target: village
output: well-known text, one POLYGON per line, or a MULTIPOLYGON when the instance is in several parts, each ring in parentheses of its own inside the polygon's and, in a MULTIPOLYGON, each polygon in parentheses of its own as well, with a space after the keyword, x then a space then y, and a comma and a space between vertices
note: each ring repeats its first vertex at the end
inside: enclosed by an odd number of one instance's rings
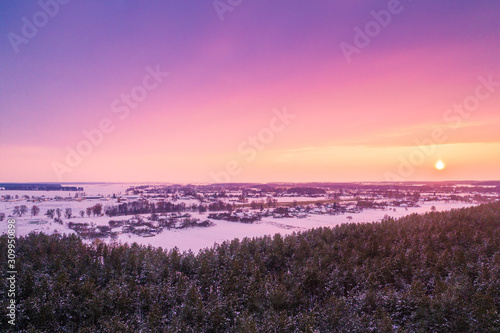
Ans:
POLYGON ((399 211, 404 212, 430 202, 477 204, 499 200, 499 187, 489 184, 382 184, 347 184, 225 184, 203 185, 145 185, 127 186, 124 191, 103 193, 86 193, 82 187, 68 193, 37 191, 0 191, 0 216, 0 220, 10 217, 25 218, 30 226, 39 227, 50 224, 59 232, 69 229, 85 239, 116 239, 121 235, 133 235, 146 238, 153 237, 170 230, 183 230, 193 228, 208 228, 217 225, 218 221, 246 224, 253 224, 264 219, 301 219, 305 222, 313 216, 344 216, 346 223, 351 222, 356 215, 364 211, 380 211, 387 218, 399 211))

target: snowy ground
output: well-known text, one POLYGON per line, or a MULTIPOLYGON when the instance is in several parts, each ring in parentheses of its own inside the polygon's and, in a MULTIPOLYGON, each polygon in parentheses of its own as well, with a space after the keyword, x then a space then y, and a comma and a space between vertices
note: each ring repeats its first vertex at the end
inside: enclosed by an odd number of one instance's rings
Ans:
MULTIPOLYGON (((150 245, 158 247, 169 248, 176 246, 181 250, 191 250, 196 253, 201 249, 212 246, 213 244, 236 238, 255 237, 279 233, 284 235, 324 226, 335 226, 343 223, 372 222, 381 220, 386 214, 393 217, 399 217, 413 213, 424 213, 429 211, 433 205, 439 211, 472 206, 472 204, 433 202, 427 202, 420 207, 414 208, 396 208, 396 211, 390 210, 366 210, 358 214, 330 215, 310 215, 304 219, 291 218, 276 219, 269 217, 253 224, 247 224, 215 220, 215 226, 207 228, 195 228, 176 230, 165 230, 157 236, 145 238, 134 234, 123 234, 118 236, 118 242, 127 243, 137 242, 139 244, 150 245), (347 220, 347 216, 352 216, 352 221, 347 220)), ((117 204, 111 199, 107 201, 100 200, 70 201, 53 201, 36 203, 28 202, 24 200, 16 202, 0 202, 0 212, 4 212, 7 216, 11 215, 14 206, 24 204, 30 208, 34 204, 40 208, 40 215, 35 218, 49 220, 44 214, 49 209, 62 208, 72 208, 73 214, 78 216, 71 219, 72 222, 92 222, 98 225, 108 225, 110 218, 105 216, 101 217, 86 217, 82 218, 78 215, 79 211, 98 203, 105 205, 117 204)), ((31 218, 28 214, 20 218, 16 217, 17 235, 23 236, 33 232, 42 232, 47 234, 60 233, 74 233, 67 225, 68 219, 63 218, 64 225, 53 222, 38 225, 29 223, 31 218)), ((7 217, 0 225, 0 234, 7 233, 7 217)), ((207 219, 207 214, 189 213, 194 217, 203 220, 207 219)), ((125 220, 133 216, 122 216, 113 218, 117 220, 125 220)), ((109 188, 107 190, 113 192, 117 188, 109 188)), ((110 242, 108 237, 105 241, 110 242)), ((110 192, 100 194, 106 195, 110 192)))
MULTIPOLYGON (((131 243, 136 242, 139 244, 150 245, 158 247, 169 248, 176 246, 181 250, 191 250, 196 253, 201 249, 212 246, 215 243, 219 243, 236 238, 242 239, 246 237, 250 238, 279 233, 285 235, 314 228, 326 226, 335 226, 344 223, 349 223, 347 216, 353 216, 351 223, 380 221, 386 214, 395 217, 401 217, 413 213, 424 213, 430 211, 431 207, 435 206, 438 211, 442 211, 457 208, 470 207, 472 204, 432 202, 416 208, 401 209, 397 208, 396 212, 392 211, 370 210, 366 210, 358 214, 333 215, 311 215, 303 219, 291 218, 275 219, 271 217, 265 218, 260 221, 253 224, 246 224, 215 220, 216 226, 208 228, 199 228, 176 230, 166 230, 157 236, 149 238, 145 238, 135 235, 120 235, 118 240, 123 243, 131 243)), ((200 217, 194 213, 193 217, 200 217)))

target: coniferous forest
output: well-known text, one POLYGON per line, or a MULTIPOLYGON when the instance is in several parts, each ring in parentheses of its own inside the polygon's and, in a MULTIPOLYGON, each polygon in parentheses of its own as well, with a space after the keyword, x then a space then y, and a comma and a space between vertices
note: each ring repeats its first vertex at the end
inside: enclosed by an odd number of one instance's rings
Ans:
MULTIPOLYGON (((500 332, 500 202, 472 208, 407 216, 397 220, 387 219, 379 223, 346 224, 333 228, 320 228, 284 237, 278 235, 253 239, 233 240, 195 254, 171 249, 99 243, 87 245, 75 236, 52 236, 33 234, 19 239, 16 247, 18 262, 17 318, 15 331, 22 332, 500 332)), ((9 331, 6 306, 1 306, 1 331, 9 331)), ((0 298, 6 304, 6 277, 2 270, 0 298)), ((7 238, 4 234, 0 239, 0 253, 7 253, 7 238)))

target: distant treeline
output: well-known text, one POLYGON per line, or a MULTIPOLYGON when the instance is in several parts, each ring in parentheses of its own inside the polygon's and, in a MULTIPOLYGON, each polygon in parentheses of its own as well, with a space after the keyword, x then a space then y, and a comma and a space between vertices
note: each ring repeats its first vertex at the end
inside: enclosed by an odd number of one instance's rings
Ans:
POLYGON ((60 184, 38 184, 32 183, 34 184, 24 183, 0 183, 0 188, 7 190, 30 191, 84 191, 83 187, 67 186, 63 186, 60 184))
MULTIPOLYGON (((166 195, 181 192, 186 196, 191 196, 196 197, 198 193, 212 193, 210 197, 228 197, 227 192, 236 191, 241 191, 243 196, 247 196, 251 194, 255 197, 260 195, 272 193, 277 196, 294 193, 302 195, 322 195, 327 193, 327 191, 332 191, 337 195, 345 194, 349 195, 366 194, 365 192, 380 194, 387 198, 401 198, 405 196, 417 195, 423 192, 433 193, 457 193, 456 185, 464 185, 458 190, 462 193, 500 193, 500 182, 496 181, 491 181, 487 182, 427 182, 419 183, 415 182, 393 183, 278 183, 260 184, 236 183, 201 185, 159 185, 153 188, 146 185, 130 187, 127 192, 137 195, 146 193, 151 194, 166 195)), ((234 193, 228 195, 234 197, 234 193)))
MULTIPOLYGON (((19 239, 16 245, 18 278, 16 332, 500 332, 500 202, 472 208, 421 215, 414 214, 397 220, 386 219, 379 223, 345 224, 332 228, 321 228, 283 237, 279 235, 229 241, 197 253, 133 245, 84 244, 74 235, 61 237, 33 234, 19 239)), ((7 323, 6 305, 0 308, 0 332, 14 331, 7 323)), ((4 234, 0 239, 0 253, 7 253, 8 239, 4 234)), ((6 269, 1 272, 2 289, 7 290, 6 269)), ((7 292, 1 292, 1 304, 7 304, 7 292)))
POLYGON ((326 194, 326 190, 322 188, 312 187, 292 187, 287 190, 287 193, 291 194, 306 195, 321 195, 326 194))

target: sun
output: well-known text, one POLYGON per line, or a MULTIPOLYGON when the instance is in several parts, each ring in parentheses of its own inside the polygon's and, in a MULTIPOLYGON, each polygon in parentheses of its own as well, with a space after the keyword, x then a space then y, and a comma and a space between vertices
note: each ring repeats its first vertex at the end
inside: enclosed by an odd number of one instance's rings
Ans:
POLYGON ((439 160, 436 164, 435 166, 437 168, 435 169, 442 170, 445 168, 445 165, 443 161, 439 160))

